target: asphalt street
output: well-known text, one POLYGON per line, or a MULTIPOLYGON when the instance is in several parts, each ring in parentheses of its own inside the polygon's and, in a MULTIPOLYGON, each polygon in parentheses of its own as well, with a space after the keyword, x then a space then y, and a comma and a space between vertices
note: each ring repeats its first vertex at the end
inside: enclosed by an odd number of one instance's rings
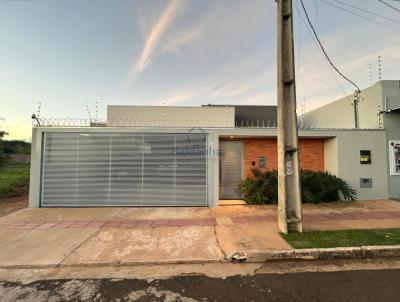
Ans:
POLYGON ((164 301, 168 302, 179 301, 185 302, 204 301, 333 301, 386 301, 400 301, 400 270, 372 270, 325 272, 292 273, 280 274, 257 274, 253 276, 233 276, 226 279, 192 275, 180 276, 162 280, 116 279, 84 279, 62 280, 45 280, 24 284, 4 281, 0 282, 0 301, 134 301, 145 302, 164 301))

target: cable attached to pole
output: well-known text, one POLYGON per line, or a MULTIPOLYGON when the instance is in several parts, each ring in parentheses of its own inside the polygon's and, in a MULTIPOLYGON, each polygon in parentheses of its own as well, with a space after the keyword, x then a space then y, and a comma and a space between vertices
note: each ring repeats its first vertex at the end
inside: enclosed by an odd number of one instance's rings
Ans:
POLYGON ((378 0, 378 1, 394 10, 400 13, 400 9, 382 0, 378 0))
POLYGON ((324 55, 334 70, 343 78, 348 82, 354 86, 359 93, 361 91, 357 84, 343 74, 334 64, 328 55, 318 36, 314 27, 310 19, 304 4, 303 0, 300 0, 300 3, 305 14, 308 23, 311 28, 314 35, 324 55))

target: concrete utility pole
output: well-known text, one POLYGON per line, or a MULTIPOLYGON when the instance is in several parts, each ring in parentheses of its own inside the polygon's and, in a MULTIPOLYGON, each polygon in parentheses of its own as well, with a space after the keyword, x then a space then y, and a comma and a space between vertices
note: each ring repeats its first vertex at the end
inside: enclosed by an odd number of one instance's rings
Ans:
POLYGON ((277 0, 277 53, 277 104, 278 144, 278 222, 280 230, 284 233, 291 231, 295 231, 302 232, 302 218, 300 176, 298 152, 298 138, 296 106, 295 71, 294 52, 293 33, 292 0, 277 0))
POLYGON ((359 95, 360 91, 355 89, 353 98, 354 114, 354 126, 357 130, 359 127, 359 114, 358 105, 360 100, 359 99, 359 95))

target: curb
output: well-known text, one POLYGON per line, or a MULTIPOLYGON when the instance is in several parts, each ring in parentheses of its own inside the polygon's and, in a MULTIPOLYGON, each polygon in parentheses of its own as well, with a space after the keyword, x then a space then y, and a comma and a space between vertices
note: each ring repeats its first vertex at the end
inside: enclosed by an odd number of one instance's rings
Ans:
POLYGON ((27 264, 8 264, 4 265, 0 264, 0 269, 37 269, 60 268, 65 268, 86 267, 90 268, 103 267, 124 267, 135 266, 158 265, 173 265, 206 264, 218 264, 231 263, 225 259, 210 259, 208 260, 191 260, 153 261, 143 262, 145 261, 131 262, 121 262, 117 261, 111 262, 102 262, 82 263, 60 264, 35 264, 31 265, 27 264))
POLYGON ((304 249, 280 250, 268 250, 264 251, 254 250, 250 250, 245 253, 241 252, 237 252, 228 259, 188 260, 140 262, 118 262, 96 263, 53 264, 16 265, 14 264, 4 265, 0 264, 0 269, 24 269, 31 268, 35 269, 73 267, 117 267, 130 266, 153 265, 163 265, 174 264, 178 265, 197 264, 224 264, 232 262, 249 263, 258 263, 286 261, 305 261, 324 260, 347 259, 385 258, 393 258, 400 257, 400 245, 393 245, 391 246, 373 246, 351 247, 326 248, 304 249))
MULTIPOLYGON (((283 250, 269 250, 261 252, 259 251, 248 251, 246 254, 246 259, 237 262, 256 263, 272 261, 293 260, 323 260, 346 259, 380 258, 391 257, 400 257, 400 245, 394 245, 390 246, 372 246, 350 247, 324 248, 303 249, 283 250)), ((235 262, 234 258, 230 257, 231 261, 235 262)))

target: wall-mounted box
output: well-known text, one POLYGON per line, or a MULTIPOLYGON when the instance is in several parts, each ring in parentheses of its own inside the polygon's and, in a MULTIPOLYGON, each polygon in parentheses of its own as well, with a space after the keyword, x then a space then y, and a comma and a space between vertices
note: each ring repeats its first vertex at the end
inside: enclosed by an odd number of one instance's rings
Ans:
POLYGON ((259 168, 265 168, 266 164, 266 160, 264 156, 260 156, 259 159, 259 168))
POLYGON ((372 178, 360 178, 360 188, 372 188, 372 178))
POLYGON ((371 164, 371 150, 360 150, 360 164, 371 164))

